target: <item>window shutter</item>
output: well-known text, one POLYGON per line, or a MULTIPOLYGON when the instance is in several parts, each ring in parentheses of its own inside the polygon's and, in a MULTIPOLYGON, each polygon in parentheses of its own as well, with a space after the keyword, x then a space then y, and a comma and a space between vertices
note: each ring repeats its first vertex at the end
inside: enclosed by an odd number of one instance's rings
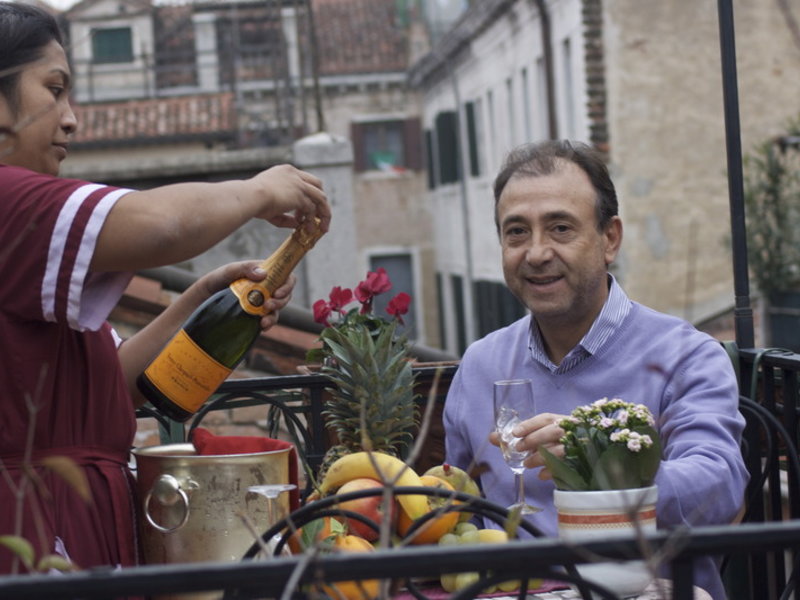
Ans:
POLYGON ((457 139, 457 118, 454 111, 439 113, 436 118, 436 140, 438 148, 439 168, 439 182, 443 184, 458 182, 460 175, 458 164, 457 139))
POLYGON ((470 174, 474 177, 480 176, 480 168, 478 156, 478 145, 475 117, 475 106, 474 102, 467 102, 465 106, 467 130, 468 156, 469 154, 470 174))
POLYGON ((421 123, 419 118, 411 118, 404 121, 404 157, 406 169, 415 170, 421 170, 423 166, 421 130, 421 123))
POLYGON ((425 130, 424 134, 425 144, 426 159, 427 177, 428 189, 433 190, 436 186, 436 176, 435 159, 433 134, 431 130, 425 130))
POLYGON ((353 167, 356 172, 362 172, 367 170, 367 161, 364 149, 363 130, 363 125, 359 123, 351 123, 351 138, 353 146, 354 158, 354 163, 353 167))

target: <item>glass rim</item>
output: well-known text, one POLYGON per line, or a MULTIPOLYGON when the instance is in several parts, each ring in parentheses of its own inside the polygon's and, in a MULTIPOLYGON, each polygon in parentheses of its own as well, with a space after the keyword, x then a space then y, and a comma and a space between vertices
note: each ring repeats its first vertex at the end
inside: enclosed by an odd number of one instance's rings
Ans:
POLYGON ((521 378, 517 379, 506 379, 494 381, 494 385, 518 385, 532 383, 532 380, 527 378, 521 378))

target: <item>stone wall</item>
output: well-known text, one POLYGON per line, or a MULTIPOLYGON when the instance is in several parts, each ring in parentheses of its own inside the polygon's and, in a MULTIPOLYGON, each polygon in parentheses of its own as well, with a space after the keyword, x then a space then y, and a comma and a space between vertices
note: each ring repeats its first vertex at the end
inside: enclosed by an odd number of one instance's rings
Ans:
MULTIPOLYGON (((732 264, 717 2, 638 0, 602 0, 604 11, 603 30, 611 170, 616 182, 626 231, 618 273, 630 297, 660 310, 699 321, 733 306, 732 264)), ((747 150, 760 140, 780 133, 787 118, 798 114, 800 91, 800 44, 778 3, 771 0, 734 1, 743 149, 747 150)))

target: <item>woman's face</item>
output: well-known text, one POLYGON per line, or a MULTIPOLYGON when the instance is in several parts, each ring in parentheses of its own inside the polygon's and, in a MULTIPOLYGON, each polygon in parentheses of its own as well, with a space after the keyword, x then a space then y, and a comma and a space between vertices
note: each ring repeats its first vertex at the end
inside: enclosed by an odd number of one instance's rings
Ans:
POLYGON ((16 85, 16 105, 11 105, 6 97, 0 95, 0 126, 11 129, 15 134, 0 138, 0 163, 27 168, 44 174, 57 175, 62 160, 66 157, 69 138, 76 128, 76 119, 69 103, 69 93, 71 77, 69 66, 62 46, 54 40, 44 47, 42 58, 23 66, 16 85))

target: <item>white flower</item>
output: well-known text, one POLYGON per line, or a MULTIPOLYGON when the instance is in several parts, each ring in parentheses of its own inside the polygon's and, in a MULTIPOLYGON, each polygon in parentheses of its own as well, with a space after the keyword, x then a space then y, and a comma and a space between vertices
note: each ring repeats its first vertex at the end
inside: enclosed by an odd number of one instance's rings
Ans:
POLYGON ((641 439, 632 437, 627 441, 627 447, 630 451, 634 452, 638 452, 642 449, 641 439))
POLYGON ((616 422, 611 417, 603 416, 598 423, 598 427, 602 429, 610 429, 616 426, 616 422))

